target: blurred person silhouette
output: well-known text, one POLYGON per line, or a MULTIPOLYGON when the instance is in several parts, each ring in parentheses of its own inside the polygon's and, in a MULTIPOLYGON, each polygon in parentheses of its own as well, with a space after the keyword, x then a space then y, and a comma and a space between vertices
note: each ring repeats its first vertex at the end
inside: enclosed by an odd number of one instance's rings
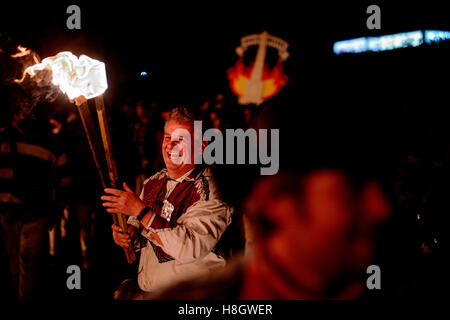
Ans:
POLYGON ((138 170, 136 176, 136 193, 140 194, 144 180, 151 174, 155 155, 157 151, 156 142, 154 137, 156 133, 156 128, 154 128, 154 110, 157 105, 153 103, 148 107, 144 101, 141 100, 136 103, 136 120, 133 126, 133 141, 137 150, 138 160, 138 170))
POLYGON ((78 233, 77 237, 79 242, 82 261, 82 269, 87 270, 89 267, 90 253, 95 230, 97 225, 96 218, 96 201, 95 196, 101 188, 99 181, 95 165, 91 152, 78 112, 71 111, 66 118, 63 127, 63 132, 69 142, 68 159, 70 166, 71 181, 70 190, 72 195, 63 211, 60 227, 61 231, 61 238, 64 239, 68 234, 71 226, 79 224, 76 229, 78 233))
POLYGON ((117 155, 116 159, 119 170, 124 181, 131 181, 131 187, 134 188, 135 180, 141 167, 140 158, 138 151, 133 142, 134 136, 134 125, 137 120, 135 107, 130 98, 122 98, 122 100, 113 110, 111 128, 111 133, 115 145, 115 149, 119 149, 123 151, 117 155))
POLYGON ((312 171, 303 175, 296 172, 288 171, 259 180, 245 201, 243 209, 245 213, 246 251, 231 262, 224 271, 209 278, 187 281, 166 290, 143 296, 144 299, 306 299, 350 299, 362 296, 365 292, 367 275, 365 271, 372 262, 375 252, 377 228, 390 218, 390 205, 380 184, 374 180, 368 180, 357 188, 353 186, 348 174, 340 169, 325 168, 312 171))
POLYGON ((356 188, 347 173, 338 169, 316 169, 302 177, 292 173, 262 181, 257 185, 245 204, 249 224, 254 232, 254 246, 250 251, 250 258, 245 275, 246 281, 241 293, 243 298, 258 299, 294 299, 355 298, 363 294, 366 287, 366 268, 371 264, 375 253, 376 235, 377 227, 382 223, 387 221, 390 215, 390 205, 381 185, 376 180, 368 180, 356 188))
POLYGON ((71 188, 72 178, 70 168, 70 164, 67 157, 69 150, 68 138, 65 132, 65 120, 64 115, 49 110, 50 135, 55 143, 55 152, 63 156, 59 157, 56 166, 56 175, 59 177, 57 185, 55 187, 55 205, 57 213, 53 222, 51 223, 49 233, 49 253, 52 260, 50 263, 54 265, 56 252, 61 234, 61 223, 65 222, 68 215, 68 209, 71 197, 71 188))
POLYGON ((33 114, 24 112, 19 106, 14 105, 11 124, 0 131, 0 230, 6 251, 16 299, 26 299, 35 298, 45 292, 45 267, 49 250, 48 229, 55 221, 56 211, 55 190, 62 178, 58 172, 60 167, 66 164, 66 154, 59 152, 51 132, 50 124, 40 105, 34 108, 33 114))

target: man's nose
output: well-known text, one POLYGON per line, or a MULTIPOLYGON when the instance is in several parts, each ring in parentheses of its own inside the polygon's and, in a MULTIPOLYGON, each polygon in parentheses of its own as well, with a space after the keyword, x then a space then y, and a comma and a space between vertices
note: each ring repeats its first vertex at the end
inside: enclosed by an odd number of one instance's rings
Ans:
POLYGON ((174 141, 172 140, 168 142, 167 146, 171 149, 172 149, 181 142, 177 141, 174 141))

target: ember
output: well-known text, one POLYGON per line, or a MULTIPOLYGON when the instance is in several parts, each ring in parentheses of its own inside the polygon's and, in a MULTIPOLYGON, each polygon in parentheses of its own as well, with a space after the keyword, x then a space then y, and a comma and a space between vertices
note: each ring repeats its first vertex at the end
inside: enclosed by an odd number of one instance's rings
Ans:
POLYGON ((19 45, 17 48, 19 52, 10 56, 13 58, 16 58, 25 56, 30 54, 31 52, 32 51, 28 49, 19 45))

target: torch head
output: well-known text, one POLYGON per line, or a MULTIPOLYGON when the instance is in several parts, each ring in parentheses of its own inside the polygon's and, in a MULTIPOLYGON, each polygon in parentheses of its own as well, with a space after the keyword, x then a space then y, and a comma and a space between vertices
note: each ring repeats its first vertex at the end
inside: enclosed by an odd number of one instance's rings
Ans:
POLYGON ((41 74, 39 71, 50 70, 52 74, 52 83, 60 88, 61 91, 67 95, 70 100, 83 96, 87 99, 91 99, 104 93, 108 87, 107 83, 105 65, 104 63, 84 55, 77 57, 70 52, 67 51, 58 53, 56 56, 45 58, 41 63, 33 65, 25 70, 23 79, 17 82, 22 82, 27 74, 32 77, 38 82, 41 74))

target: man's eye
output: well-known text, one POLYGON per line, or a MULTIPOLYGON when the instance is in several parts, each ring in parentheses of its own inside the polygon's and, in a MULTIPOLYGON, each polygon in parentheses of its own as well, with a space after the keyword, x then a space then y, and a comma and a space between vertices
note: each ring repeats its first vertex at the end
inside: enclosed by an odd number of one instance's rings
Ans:
POLYGON ((183 136, 180 136, 178 141, 183 141, 183 136))

